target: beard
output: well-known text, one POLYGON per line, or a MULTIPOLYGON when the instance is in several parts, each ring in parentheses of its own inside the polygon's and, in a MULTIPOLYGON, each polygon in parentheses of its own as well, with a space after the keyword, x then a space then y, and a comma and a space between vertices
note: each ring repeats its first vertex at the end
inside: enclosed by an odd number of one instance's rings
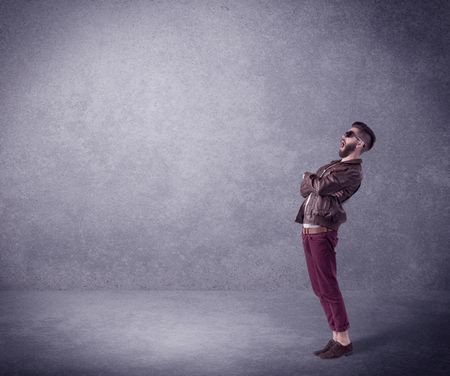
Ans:
POLYGON ((340 148, 339 151, 339 155, 341 158, 345 158, 346 157, 353 152, 356 148, 356 144, 345 144, 344 148, 340 148))

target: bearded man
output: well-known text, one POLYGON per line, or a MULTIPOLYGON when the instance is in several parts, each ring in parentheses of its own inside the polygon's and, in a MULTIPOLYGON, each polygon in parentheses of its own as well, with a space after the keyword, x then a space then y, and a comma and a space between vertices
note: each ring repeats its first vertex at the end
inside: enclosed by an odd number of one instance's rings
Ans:
POLYGON ((330 359, 353 354, 353 345, 349 336, 349 322, 344 302, 337 279, 336 270, 336 254, 335 249, 338 242, 338 232, 340 225, 346 221, 347 217, 342 204, 352 196, 360 187, 362 180, 362 163, 361 154, 372 149, 376 139, 374 132, 363 122, 354 122, 351 127, 341 138, 339 152, 340 160, 334 160, 318 169, 316 173, 304 172, 300 188, 300 195, 305 198, 301 206, 295 221, 302 224, 302 239, 308 272, 314 293, 318 297, 323 308, 330 328, 332 332, 332 337, 323 349, 318 350, 313 353, 323 359, 330 359))

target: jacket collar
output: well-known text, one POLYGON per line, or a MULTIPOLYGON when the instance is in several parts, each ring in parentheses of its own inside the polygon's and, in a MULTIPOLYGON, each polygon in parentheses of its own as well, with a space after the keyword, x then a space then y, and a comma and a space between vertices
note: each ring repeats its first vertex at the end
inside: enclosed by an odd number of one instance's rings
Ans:
POLYGON ((354 159, 346 161, 342 161, 341 159, 337 160, 334 160, 330 162, 332 163, 338 163, 338 162, 342 163, 351 164, 362 164, 362 159, 360 158, 356 159, 354 159))

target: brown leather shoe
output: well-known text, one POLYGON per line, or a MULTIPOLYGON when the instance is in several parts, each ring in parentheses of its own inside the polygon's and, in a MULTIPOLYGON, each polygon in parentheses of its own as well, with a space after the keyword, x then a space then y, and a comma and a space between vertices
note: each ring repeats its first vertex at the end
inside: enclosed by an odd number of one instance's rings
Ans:
POLYGON ((320 358, 325 359, 337 358, 343 356, 343 355, 347 356, 351 355, 353 351, 353 347, 351 343, 346 346, 343 345, 338 342, 335 341, 335 342, 328 351, 325 352, 320 354, 319 355, 320 358))
POLYGON ((329 350, 335 342, 334 339, 330 339, 324 348, 320 350, 314 351, 314 355, 318 355, 317 356, 329 350))

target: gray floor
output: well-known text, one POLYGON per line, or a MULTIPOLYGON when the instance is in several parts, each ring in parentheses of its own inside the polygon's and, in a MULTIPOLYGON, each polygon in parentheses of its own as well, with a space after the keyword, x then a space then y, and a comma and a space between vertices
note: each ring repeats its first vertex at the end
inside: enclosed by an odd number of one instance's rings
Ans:
POLYGON ((322 360, 311 353, 325 344, 331 336, 317 298, 309 291, 268 292, 198 291, 123 291, 0 291, 0 371, 2 375, 270 375, 450 375, 450 292, 434 292, 422 297, 388 294, 378 296, 361 291, 343 292, 351 324, 350 333, 354 348, 354 355, 330 360, 322 360))

